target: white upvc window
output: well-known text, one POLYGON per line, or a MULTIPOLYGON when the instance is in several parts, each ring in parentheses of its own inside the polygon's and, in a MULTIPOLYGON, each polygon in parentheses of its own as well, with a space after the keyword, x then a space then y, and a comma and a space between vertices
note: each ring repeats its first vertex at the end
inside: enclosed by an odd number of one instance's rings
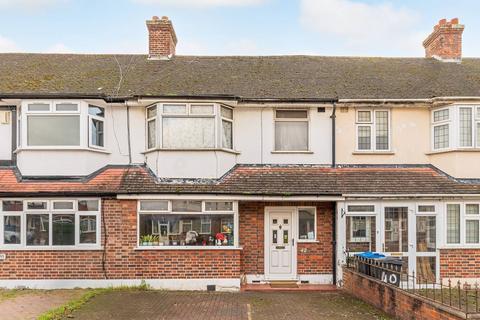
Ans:
POLYGON ((432 110, 432 151, 439 151, 453 149, 459 149, 480 148, 480 107, 475 105, 450 105, 452 106, 432 110))
POLYGON ((105 109, 101 107, 89 104, 88 108, 89 136, 89 146, 95 148, 105 148, 105 109))
POLYGON ((317 237, 317 212, 316 207, 297 207, 298 213, 298 242, 312 242, 316 241, 317 237))
POLYGON ((366 203, 359 203, 355 204, 353 203, 346 206, 346 249, 350 252, 354 252, 375 251, 376 218, 376 207, 374 204, 366 203))
POLYGON ((1 199, 0 204, 0 233, 4 236, 0 237, 0 248, 11 250, 17 249, 26 250, 45 250, 60 249, 69 250, 84 249, 88 250, 100 248, 100 199, 60 199, 50 200, 40 199, 36 200, 12 199, 1 199))
POLYGON ((156 148, 157 144, 157 106, 155 105, 153 106, 147 107, 146 112, 146 126, 147 146, 147 150, 153 149, 156 148))
POLYGON ((446 204, 446 242, 447 246, 466 247, 474 246, 478 247, 480 244, 480 203, 470 202, 452 202, 446 204))
POLYGON ((360 109, 356 111, 356 147, 357 151, 390 151, 390 114, 389 110, 366 110, 360 109))
POLYGON ((185 248, 196 249, 221 248, 234 248, 238 246, 238 203, 230 201, 179 200, 139 200, 138 205, 138 246, 142 249, 181 249, 185 248))
POLYGON ((292 152, 301 151, 309 151, 309 109, 278 109, 274 111, 275 113, 275 132, 274 151, 280 151, 292 152))
POLYGON ((105 148, 105 109, 80 100, 23 100, 18 112, 18 124, 17 128, 18 146, 21 149, 80 149, 84 148, 101 149, 105 148))
POLYGON ((147 109, 146 127, 147 145, 147 150, 157 149, 155 148, 166 149, 191 150, 204 149, 224 149, 233 150, 233 109, 216 103, 160 103, 147 109))

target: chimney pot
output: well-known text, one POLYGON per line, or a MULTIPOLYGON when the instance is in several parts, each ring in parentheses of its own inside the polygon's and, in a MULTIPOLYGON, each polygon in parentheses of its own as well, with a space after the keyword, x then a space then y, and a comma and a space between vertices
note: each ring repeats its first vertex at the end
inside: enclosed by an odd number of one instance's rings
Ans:
POLYGON ((443 19, 439 20, 438 24, 434 26, 434 30, 426 39, 423 43, 425 50, 425 55, 428 59, 432 57, 445 62, 460 62, 462 57, 462 35, 464 28, 464 26, 460 24, 458 18, 454 18, 447 22, 447 19, 443 19))
POLYGON ((168 17, 164 16, 160 20, 158 16, 153 16, 151 20, 147 20, 146 23, 149 34, 149 59, 169 59, 175 55, 177 39, 173 25, 171 21, 168 17))

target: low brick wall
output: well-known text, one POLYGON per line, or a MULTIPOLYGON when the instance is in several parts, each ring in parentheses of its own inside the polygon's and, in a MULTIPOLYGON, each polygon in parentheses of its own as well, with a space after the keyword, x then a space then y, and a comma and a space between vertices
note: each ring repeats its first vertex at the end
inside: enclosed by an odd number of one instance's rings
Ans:
POLYGON ((419 320, 453 320, 466 319, 466 314, 462 312, 455 310, 429 300, 409 293, 375 279, 366 276, 348 268, 343 268, 343 289, 348 293, 382 310, 395 318, 405 320, 410 320, 414 319, 419 320))
POLYGON ((465 279, 475 279, 475 282, 480 276, 480 249, 468 249, 463 248, 459 249, 440 249, 440 278, 445 279, 449 278, 456 279, 460 278, 465 279))

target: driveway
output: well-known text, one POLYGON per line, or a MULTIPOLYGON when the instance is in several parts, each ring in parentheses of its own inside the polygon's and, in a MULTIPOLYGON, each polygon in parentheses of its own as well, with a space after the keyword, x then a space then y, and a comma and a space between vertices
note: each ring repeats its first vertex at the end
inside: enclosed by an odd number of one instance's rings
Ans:
POLYGON ((289 292, 259 293, 252 292, 240 293, 177 292, 165 291, 113 291, 98 296, 70 316, 76 319, 88 320, 103 319, 128 320, 132 319, 185 320, 208 320, 215 319, 230 320, 234 319, 249 320, 325 319, 361 320, 365 319, 390 319, 378 310, 354 298, 342 293, 303 292, 287 293, 289 292))

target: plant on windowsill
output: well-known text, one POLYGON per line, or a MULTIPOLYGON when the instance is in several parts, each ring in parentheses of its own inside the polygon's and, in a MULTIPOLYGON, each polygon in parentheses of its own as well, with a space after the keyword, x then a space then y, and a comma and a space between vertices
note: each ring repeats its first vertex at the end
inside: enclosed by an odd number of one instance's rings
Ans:
POLYGON ((155 235, 145 235, 140 238, 142 246, 152 246, 159 245, 159 236, 155 235))

